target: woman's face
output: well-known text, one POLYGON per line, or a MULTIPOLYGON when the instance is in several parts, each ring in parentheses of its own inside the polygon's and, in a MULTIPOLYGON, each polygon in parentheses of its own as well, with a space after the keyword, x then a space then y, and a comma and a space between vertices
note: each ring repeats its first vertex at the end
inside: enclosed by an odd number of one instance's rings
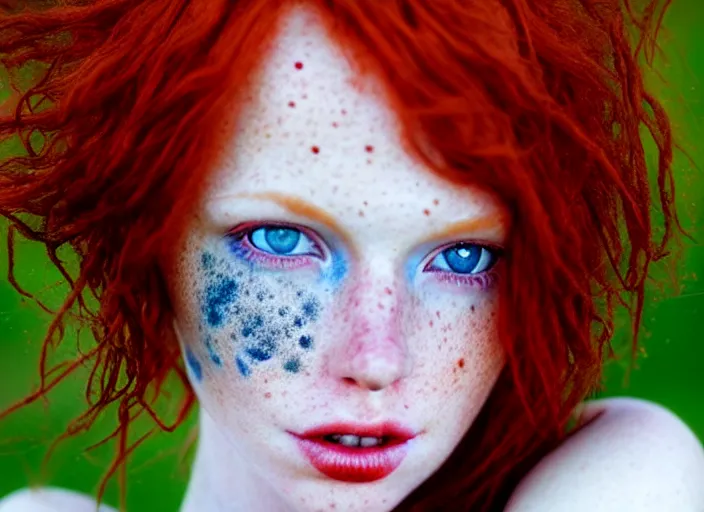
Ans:
POLYGON ((434 472, 453 451, 481 409, 505 361, 495 333, 496 280, 500 265, 499 250, 506 238, 506 211, 496 199, 479 189, 459 187, 441 179, 402 149, 396 117, 374 84, 361 81, 313 13, 299 10, 287 16, 258 76, 252 78, 251 93, 228 147, 225 164, 207 177, 208 187, 167 272, 176 312, 175 324, 203 414, 216 427, 226 453, 237 453, 237 460, 221 460, 217 464, 244 466, 294 508, 368 510, 394 506, 434 472))

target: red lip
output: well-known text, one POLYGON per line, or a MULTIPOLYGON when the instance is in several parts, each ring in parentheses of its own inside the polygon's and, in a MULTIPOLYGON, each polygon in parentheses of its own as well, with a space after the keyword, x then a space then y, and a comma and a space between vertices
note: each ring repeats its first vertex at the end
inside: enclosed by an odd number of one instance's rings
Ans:
POLYGON ((297 439, 299 447, 310 463, 319 471, 328 477, 340 481, 361 483, 370 482, 384 478, 393 472, 403 462, 408 450, 408 441, 416 436, 411 430, 392 422, 373 425, 364 425, 345 423, 336 423, 313 428, 301 434, 293 434, 297 439), (353 435, 361 437, 384 438, 384 444, 371 447, 350 447, 325 439, 332 435, 353 435))

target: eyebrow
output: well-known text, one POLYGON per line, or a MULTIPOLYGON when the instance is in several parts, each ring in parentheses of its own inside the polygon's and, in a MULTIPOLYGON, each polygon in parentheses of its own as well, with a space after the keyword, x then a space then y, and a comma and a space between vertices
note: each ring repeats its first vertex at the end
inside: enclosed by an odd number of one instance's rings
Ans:
POLYGON ((258 193, 238 194, 233 198, 240 198, 264 200, 270 201, 275 203, 292 213, 318 222, 334 232, 341 234, 346 243, 352 240, 348 232, 339 224, 331 214, 319 207, 308 202, 302 198, 281 193, 275 192, 267 192, 265 193, 258 193))
MULTIPOLYGON (((299 197, 276 192, 265 192, 263 193, 255 193, 237 194, 232 198, 254 199, 272 201, 292 213, 318 222, 334 232, 339 233, 350 248, 351 237, 344 227, 340 225, 332 215, 323 209, 299 197)), ((465 219, 455 222, 432 234, 426 238, 428 242, 441 239, 454 237, 477 231, 483 231, 503 229, 507 226, 507 221, 504 216, 496 215, 486 215, 469 219, 465 219)))
POLYGON ((434 240, 453 237, 471 232, 496 230, 505 229, 507 225, 507 221, 504 216, 496 215, 489 215, 485 216, 481 216, 470 219, 466 219, 455 222, 431 235, 427 240, 434 240))

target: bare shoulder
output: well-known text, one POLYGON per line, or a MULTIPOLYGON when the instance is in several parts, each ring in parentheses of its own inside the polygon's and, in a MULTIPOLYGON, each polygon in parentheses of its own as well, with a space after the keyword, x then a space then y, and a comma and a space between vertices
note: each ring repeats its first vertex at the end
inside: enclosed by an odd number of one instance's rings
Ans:
POLYGON ((506 508, 506 512, 559 512, 604 511, 654 512, 668 510, 683 512, 704 512, 704 450, 700 442, 688 427, 670 411, 653 403, 635 399, 617 398, 586 403, 580 413, 585 420, 590 422, 542 460, 520 483, 506 508))
POLYGON ((52 488, 41 488, 39 489, 21 489, 0 500, 0 512, 116 512, 113 508, 103 505, 98 506, 94 498, 71 491, 52 488))

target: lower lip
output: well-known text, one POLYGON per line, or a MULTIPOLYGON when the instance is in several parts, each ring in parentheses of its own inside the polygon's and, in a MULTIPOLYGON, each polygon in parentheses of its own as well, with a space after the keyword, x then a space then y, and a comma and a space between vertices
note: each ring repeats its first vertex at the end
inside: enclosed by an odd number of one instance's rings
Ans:
POLYGON ((309 461, 316 469, 329 478, 339 481, 361 483, 371 482, 385 478, 397 469, 406 456, 408 449, 408 443, 404 442, 377 447, 353 448, 339 444, 328 442, 320 438, 309 439, 303 438, 297 438, 299 447, 309 461))

